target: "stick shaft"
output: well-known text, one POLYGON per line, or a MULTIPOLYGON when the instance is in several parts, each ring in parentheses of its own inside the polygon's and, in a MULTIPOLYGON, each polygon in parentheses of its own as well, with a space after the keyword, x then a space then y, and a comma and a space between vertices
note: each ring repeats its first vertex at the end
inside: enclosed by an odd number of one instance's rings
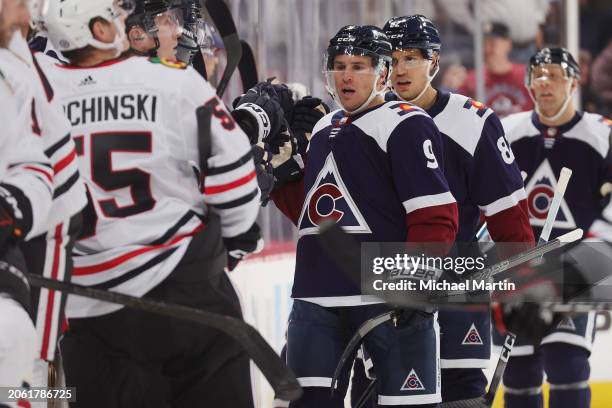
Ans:
POLYGON ((539 243, 547 242, 549 240, 551 231, 557 216, 560 205, 572 174, 571 170, 564 167, 561 171, 554 193, 553 199, 547 215, 547 217, 539 239, 539 243))

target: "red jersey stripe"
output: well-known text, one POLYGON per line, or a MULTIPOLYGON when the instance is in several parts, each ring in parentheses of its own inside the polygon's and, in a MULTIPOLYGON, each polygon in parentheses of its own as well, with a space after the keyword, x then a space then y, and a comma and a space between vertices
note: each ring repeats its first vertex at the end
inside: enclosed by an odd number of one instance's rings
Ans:
POLYGON ((252 180, 256 177, 256 171, 254 170, 243 177, 229 183, 213 186, 209 186, 205 187, 204 194, 210 195, 213 194, 217 194, 225 192, 241 186, 247 183, 252 180))
POLYGON ((177 236, 167 243, 145 247, 129 252, 111 260, 98 264, 82 267, 75 267, 73 271, 73 276, 82 276, 89 275, 105 271, 113 268, 133 258, 151 251, 170 247, 176 244, 185 238, 193 236, 203 228, 205 224, 201 224, 189 233, 177 236))
POLYGON ((56 163, 53 168, 54 172, 54 174, 58 174, 60 172, 64 169, 75 160, 76 156, 76 150, 73 148, 70 153, 56 163))

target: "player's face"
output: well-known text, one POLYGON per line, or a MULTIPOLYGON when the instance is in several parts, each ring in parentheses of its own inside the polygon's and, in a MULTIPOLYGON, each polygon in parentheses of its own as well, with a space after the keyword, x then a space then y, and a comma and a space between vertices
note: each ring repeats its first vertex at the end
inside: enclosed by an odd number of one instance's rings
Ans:
POLYGON ((178 45, 178 39, 180 38, 182 31, 182 24, 178 15, 179 9, 173 9, 155 16, 154 20, 157 30, 157 35, 159 42, 159 48, 156 55, 161 58, 166 58, 170 60, 176 59, 176 49, 178 45))
POLYGON ((364 56, 347 55, 341 54, 334 57, 333 74, 337 93, 343 107, 348 111, 354 111, 363 105, 371 95, 376 74, 370 57, 364 56))
POLYGON ((531 88, 538 107, 542 113, 548 116, 554 115, 562 106, 567 96, 568 87, 572 79, 566 77, 565 73, 562 67, 557 64, 543 64, 534 68, 531 75, 531 88))
POLYGON ((417 49, 408 49, 406 50, 399 50, 393 51, 392 58, 392 64, 391 81, 394 89, 403 100, 412 100, 419 95, 427 84, 430 67, 429 60, 424 58, 421 51, 417 49))

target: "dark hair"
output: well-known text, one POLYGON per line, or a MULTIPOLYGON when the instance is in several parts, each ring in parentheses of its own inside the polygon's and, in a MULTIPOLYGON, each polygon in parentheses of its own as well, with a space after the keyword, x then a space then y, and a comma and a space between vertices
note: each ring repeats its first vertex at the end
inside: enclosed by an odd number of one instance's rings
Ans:
MULTIPOLYGON (((69 60, 71 64, 76 65, 89 58, 96 50, 96 48, 90 45, 85 46, 85 47, 73 50, 67 51, 63 51, 62 54, 65 58, 69 60)), ((107 20, 101 17, 95 17, 90 20, 89 25, 89 29, 93 34, 93 27, 95 23, 99 22, 103 23, 110 24, 107 20)))

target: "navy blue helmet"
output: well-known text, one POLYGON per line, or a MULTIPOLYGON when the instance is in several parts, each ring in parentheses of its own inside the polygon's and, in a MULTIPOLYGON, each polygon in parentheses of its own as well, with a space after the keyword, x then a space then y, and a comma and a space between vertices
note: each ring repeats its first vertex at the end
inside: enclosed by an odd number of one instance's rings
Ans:
POLYGON ((412 16, 393 17, 384 25, 383 29, 394 49, 399 50, 412 48, 422 50, 424 58, 432 59, 434 52, 439 52, 441 47, 441 42, 439 32, 431 20, 422 15, 410 15, 412 16))
POLYGON ((530 85, 531 81, 531 76, 533 69, 540 65, 549 64, 559 64, 564 70, 568 78, 580 78, 580 69, 579 65, 573 56, 567 49, 560 47, 554 48, 544 48, 536 52, 530 59, 527 72, 526 81, 527 85, 530 85))
POLYGON ((375 66, 377 58, 389 63, 391 59, 392 47, 385 34, 380 28, 373 26, 363 26, 349 25, 341 28, 335 36, 330 40, 326 54, 327 58, 326 67, 329 70, 333 70, 334 56, 344 54, 368 56, 372 58, 375 66))

